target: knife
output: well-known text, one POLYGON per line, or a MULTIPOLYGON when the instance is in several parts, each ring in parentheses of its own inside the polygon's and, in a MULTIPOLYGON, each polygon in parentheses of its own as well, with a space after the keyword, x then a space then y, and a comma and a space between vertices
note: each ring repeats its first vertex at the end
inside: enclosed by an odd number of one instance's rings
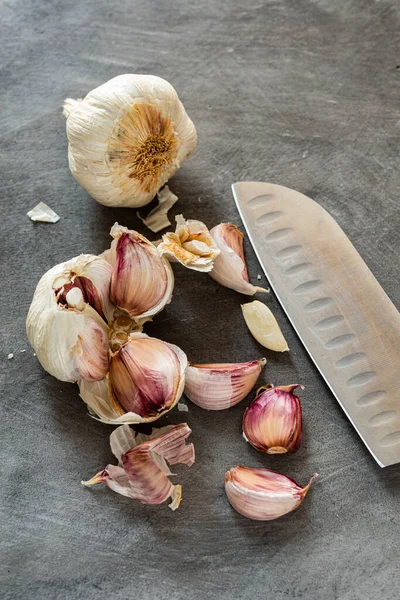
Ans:
POLYGON ((400 462, 400 314, 338 224, 319 204, 303 194, 282 186, 261 182, 239 182, 231 186, 238 210, 261 266, 290 321, 319 371, 377 463, 382 467, 400 462))

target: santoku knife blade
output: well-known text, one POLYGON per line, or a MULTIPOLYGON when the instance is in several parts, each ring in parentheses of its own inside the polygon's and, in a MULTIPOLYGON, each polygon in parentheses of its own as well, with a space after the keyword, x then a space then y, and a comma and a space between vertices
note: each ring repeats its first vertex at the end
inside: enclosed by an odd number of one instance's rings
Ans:
POLYGON ((338 224, 320 205, 301 193, 278 185, 259 182, 239 182, 232 186, 233 194, 243 222, 260 263, 278 299, 312 359, 345 412, 376 461, 382 467, 400 462, 400 314, 338 224))

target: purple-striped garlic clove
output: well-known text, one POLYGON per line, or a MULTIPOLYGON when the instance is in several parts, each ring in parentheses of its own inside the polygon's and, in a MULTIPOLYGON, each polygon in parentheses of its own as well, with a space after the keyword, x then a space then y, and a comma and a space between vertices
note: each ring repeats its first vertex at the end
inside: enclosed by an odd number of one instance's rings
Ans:
POLYGON ((264 521, 273 520, 293 511, 302 503, 311 485, 317 474, 313 475, 307 485, 303 487, 287 476, 262 468, 253 468, 240 465, 229 470, 225 477, 225 488, 228 499, 233 508, 242 515, 250 519, 264 521))
POLYGON ((300 448, 302 437, 302 410, 300 401, 294 390, 300 385, 295 385, 260 388, 255 399, 245 411, 243 419, 243 436, 253 447, 262 452, 269 454, 282 454, 296 451, 300 448))
POLYGON ((174 510, 179 507, 182 495, 182 485, 173 485, 168 477, 171 473, 167 466, 180 463, 185 464, 190 467, 195 461, 194 445, 185 443, 192 430, 184 423, 176 426, 168 426, 161 429, 153 429, 151 436, 135 434, 128 425, 123 425, 114 430, 110 437, 111 449, 118 460, 119 466, 109 465, 89 480, 81 483, 86 486, 90 486, 100 483, 105 483, 109 488, 118 493, 136 500, 144 504, 160 504, 171 498, 170 508, 174 510))
POLYGON ((210 231, 211 235, 220 251, 214 262, 214 268, 208 273, 212 278, 220 284, 226 287, 246 295, 253 295, 257 292, 268 292, 268 290, 251 284, 245 260, 243 246, 243 235, 235 225, 228 223, 221 223, 215 227, 210 231))
POLYGON ((255 384, 266 362, 265 358, 244 363, 198 364, 190 363, 186 370, 185 377, 185 386, 184 393, 192 402, 201 407, 208 410, 220 410, 228 408, 237 404, 247 396, 255 384))
POLYGON ((113 268, 112 272, 110 296, 113 303, 119 308, 127 312, 131 318, 135 319, 152 316, 160 312, 171 299, 174 281, 172 270, 168 261, 159 255, 154 245, 146 238, 138 233, 116 224, 111 228, 111 234, 114 239, 110 250, 105 252, 104 256, 113 268))
POLYGON ((186 355, 177 347, 141 333, 130 334, 129 340, 111 355, 110 362, 109 379, 113 396, 115 400, 126 413, 133 415, 131 422, 137 422, 141 420, 154 420, 174 407, 182 395, 185 378, 184 374, 187 364, 186 355))
POLYGON ((42 276, 35 291, 27 318, 27 336, 43 368, 55 377, 63 381, 73 382, 83 378, 92 381, 101 380, 106 374, 108 369, 109 347, 108 337, 109 329, 104 319, 111 315, 113 310, 108 297, 111 278, 111 269, 107 262, 101 258, 91 255, 80 255, 70 261, 57 265, 42 276))
POLYGON ((213 267, 216 258, 220 252, 209 232, 205 224, 197 220, 185 220, 183 215, 176 215, 176 228, 175 233, 169 232, 163 235, 161 243, 158 244, 157 249, 160 255, 166 257, 172 262, 178 262, 190 269, 202 272, 209 272, 213 267))

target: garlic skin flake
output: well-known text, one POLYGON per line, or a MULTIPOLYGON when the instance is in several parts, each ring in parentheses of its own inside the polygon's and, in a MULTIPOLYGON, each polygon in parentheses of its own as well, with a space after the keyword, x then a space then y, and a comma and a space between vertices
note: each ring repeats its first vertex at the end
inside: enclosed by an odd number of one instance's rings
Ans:
POLYGON ((242 305, 242 311, 246 324, 254 338, 264 347, 277 352, 289 351, 288 345, 276 320, 270 309, 263 303, 257 300, 242 305))
POLYGON ((183 463, 190 467, 195 461, 194 445, 185 443, 192 430, 184 423, 176 426, 168 426, 161 429, 153 429, 151 436, 140 434, 136 435, 127 425, 119 426, 110 436, 111 449, 118 460, 119 466, 109 465, 89 480, 80 482, 87 487, 100 483, 105 483, 109 488, 118 493, 136 500, 144 504, 161 504, 171 497, 172 501, 169 507, 173 510, 178 509, 182 495, 182 485, 173 485, 168 478, 171 473, 167 463, 172 464, 183 463))
POLYGON ((104 259, 91 255, 81 255, 66 262, 55 266, 42 276, 36 288, 27 318, 27 337, 44 369, 59 380, 73 382, 83 378, 93 381, 102 379, 107 372, 109 355, 108 328, 101 315, 113 312, 108 296, 111 279, 111 268, 104 259))
POLYGON ((185 220, 183 215, 176 215, 176 228, 175 233, 170 232, 163 235, 161 243, 157 245, 157 249, 161 256, 165 256, 172 262, 178 262, 190 269, 202 272, 209 272, 213 267, 216 258, 220 252, 209 232, 205 224, 200 221, 194 220, 185 220))
POLYGON ((268 292, 269 290, 251 284, 245 260, 243 246, 243 235, 235 225, 227 223, 222 223, 211 229, 210 233, 220 251, 219 256, 215 258, 213 270, 208 273, 212 278, 220 284, 243 294, 249 295, 253 295, 257 292, 268 292))
POLYGON ((175 194, 173 194, 167 185, 157 194, 158 206, 151 210, 145 219, 137 211, 137 215, 147 228, 148 227, 152 232, 157 233, 163 229, 171 225, 170 221, 167 214, 170 208, 177 202, 178 198, 175 194))
POLYGON ((181 398, 184 389, 187 360, 186 356, 180 348, 139 332, 130 333, 129 340, 118 351, 113 353, 110 360, 110 372, 100 381, 90 382, 83 379, 79 382, 80 394, 94 417, 108 424, 142 423, 154 421, 173 408, 181 398))
POLYGON ((255 384, 262 370, 266 363, 266 358, 245 363, 203 364, 194 364, 190 363, 186 370, 185 377, 185 386, 184 393, 193 403, 207 410, 220 410, 229 408, 237 404, 247 396, 255 384))
POLYGON ((110 232, 113 240, 110 250, 105 252, 103 256, 113 266, 111 281, 110 298, 117 307, 125 311, 132 319, 140 319, 153 316, 162 310, 166 304, 171 301, 174 283, 173 271, 168 261, 160 256, 153 244, 143 236, 135 231, 130 230, 115 223, 110 232))
POLYGON ((268 454, 282 454, 299 450, 302 438, 302 410, 300 401, 294 391, 300 385, 295 385, 271 387, 263 387, 258 390, 256 398, 245 411, 243 419, 243 436, 255 449, 268 454))
POLYGON ((228 499, 233 508, 242 515, 253 520, 267 521, 276 519, 295 510, 303 501, 311 485, 317 474, 313 475, 306 486, 302 487, 289 477, 263 468, 253 468, 240 465, 229 470, 225 477, 225 488, 228 499))
POLYGON ((32 221, 37 222, 41 222, 56 223, 61 219, 48 205, 43 202, 39 202, 36 206, 27 213, 27 215, 32 221))
POLYGON ((67 99, 64 104, 64 114, 67 119, 68 154, 70 170, 77 181, 99 202, 104 205, 138 207, 148 204, 163 185, 167 182, 196 147, 197 139, 196 129, 187 114, 175 90, 167 81, 152 75, 125 74, 114 78, 90 92, 83 100, 67 99))

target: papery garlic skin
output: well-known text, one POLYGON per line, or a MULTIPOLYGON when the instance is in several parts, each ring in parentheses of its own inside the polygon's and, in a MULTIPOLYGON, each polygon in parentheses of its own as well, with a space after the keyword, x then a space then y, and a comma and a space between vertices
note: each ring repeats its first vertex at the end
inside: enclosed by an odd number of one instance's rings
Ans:
POLYGON ((228 499, 233 508, 242 515, 250 519, 264 521, 273 520, 291 512, 302 503, 311 485, 317 474, 313 475, 306 486, 302 487, 292 479, 282 474, 276 473, 267 469, 246 467, 240 465, 226 472, 225 481, 225 488, 228 499))
POLYGON ((190 269, 202 272, 209 272, 213 268, 214 262, 220 252, 209 232, 205 224, 200 221, 194 220, 185 220, 182 215, 176 215, 176 228, 175 233, 169 232, 163 235, 162 240, 157 246, 158 252, 172 262, 179 262, 184 266, 190 269))
POLYGON ((208 410, 220 410, 229 408, 237 404, 247 396, 255 384, 266 362, 265 358, 245 363, 199 364, 194 364, 190 363, 186 370, 185 377, 185 386, 184 393, 192 402, 201 407, 208 410))
POLYGON ((150 436, 142 434, 135 435, 133 431, 126 425, 117 428, 110 436, 110 442, 111 448, 118 460, 119 466, 109 465, 88 481, 82 481, 82 485, 89 486, 99 483, 105 483, 109 488, 118 493, 136 500, 144 504, 159 504, 165 502, 170 496, 172 501, 169 506, 173 510, 179 507, 183 490, 180 485, 173 485, 168 478, 171 473, 167 463, 172 464, 183 463, 190 467, 194 463, 195 457, 193 444, 186 444, 186 440, 192 431, 185 423, 174 426, 168 426, 158 430, 154 429, 150 436))
POLYGON ((77 181, 99 202, 105 205, 139 207, 148 204, 163 185, 167 182, 196 147, 197 141, 196 129, 187 114, 173 87, 166 81, 156 76, 146 75, 125 74, 114 78, 93 90, 81 101, 65 100, 64 113, 67 119, 68 154, 70 170, 77 181))
POLYGON ((220 284, 237 292, 251 296, 258 292, 268 292, 269 290, 251 284, 245 260, 243 246, 243 235, 235 225, 227 223, 222 223, 212 228, 210 233, 220 251, 214 262, 214 268, 208 273, 212 278, 220 284))
POLYGON ((302 438, 302 411, 300 400, 293 391, 300 386, 296 385, 260 388, 255 399, 245 411, 243 419, 243 436, 253 447, 262 452, 269 454, 282 454, 299 450, 302 438))
POLYGON ((90 382, 83 380, 79 382, 80 394, 94 417, 107 424, 144 423, 154 421, 173 408, 178 402, 182 395, 185 382, 185 372, 187 365, 187 358, 183 351, 176 346, 148 336, 142 333, 136 332, 129 335, 129 341, 113 354, 110 360, 110 373, 100 381, 90 382))
POLYGON ((166 304, 171 301, 174 283, 173 271, 168 261, 160 256, 153 244, 143 236, 135 231, 130 230, 115 223, 110 232, 113 240, 110 250, 105 252, 103 256, 113 266, 111 281, 110 298, 117 307, 127 312, 129 316, 135 320, 153 316, 162 310, 166 304))
POLYGON ((83 378, 93 381, 102 379, 107 374, 109 353, 108 328, 100 314, 111 314, 112 308, 108 295, 111 278, 111 267, 102 259, 92 255, 81 255, 64 263, 57 265, 44 274, 37 285, 27 317, 27 336, 43 368, 55 377, 63 381, 73 382, 83 378))
POLYGON ((255 301, 242 305, 242 311, 246 324, 254 338, 263 346, 271 350, 278 352, 289 351, 288 345, 278 324, 272 312, 265 304, 255 299, 255 301))

